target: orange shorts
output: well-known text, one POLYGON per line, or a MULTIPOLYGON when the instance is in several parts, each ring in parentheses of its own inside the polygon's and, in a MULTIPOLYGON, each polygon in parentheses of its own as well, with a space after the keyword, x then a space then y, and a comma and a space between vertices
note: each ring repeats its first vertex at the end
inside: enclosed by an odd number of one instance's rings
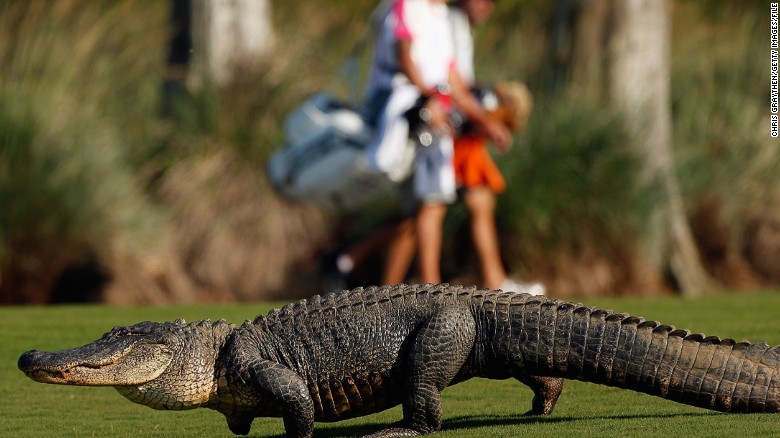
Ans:
POLYGON ((506 187, 506 182, 492 158, 489 152, 486 139, 465 135, 454 139, 454 157, 453 161, 457 185, 461 188, 467 188, 482 186, 486 186, 496 193, 504 191, 506 187))

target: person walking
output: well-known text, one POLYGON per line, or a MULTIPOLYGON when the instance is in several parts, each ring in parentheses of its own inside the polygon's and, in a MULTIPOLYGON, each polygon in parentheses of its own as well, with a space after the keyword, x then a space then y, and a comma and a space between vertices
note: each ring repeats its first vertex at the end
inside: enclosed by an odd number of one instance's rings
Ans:
POLYGON ((498 122, 490 118, 468 89, 457 68, 454 38, 448 8, 444 0, 397 0, 384 22, 377 42, 368 91, 370 106, 383 107, 377 118, 377 136, 367 149, 369 166, 390 176, 400 174, 399 169, 403 167, 404 150, 409 139, 409 124, 405 115, 422 96, 426 100, 425 109, 433 134, 429 145, 417 148, 411 184, 400 184, 412 193, 402 193, 402 197, 411 197, 415 206, 414 227, 400 226, 398 234, 390 248, 399 243, 407 248, 416 237, 420 283, 441 283, 440 264, 442 241, 442 225, 448 204, 456 199, 455 174, 452 166, 453 154, 453 139, 447 116, 453 105, 481 129, 496 144, 506 148, 512 142, 509 130, 498 122), (386 99, 385 105, 377 105, 375 101, 386 99))

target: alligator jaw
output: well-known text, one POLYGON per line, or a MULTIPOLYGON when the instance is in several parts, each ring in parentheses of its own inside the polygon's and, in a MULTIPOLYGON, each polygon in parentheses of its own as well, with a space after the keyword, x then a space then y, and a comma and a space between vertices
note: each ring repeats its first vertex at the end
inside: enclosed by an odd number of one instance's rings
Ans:
POLYGON ((30 378, 35 381, 43 383, 60 384, 72 384, 72 379, 70 379, 71 374, 73 374, 73 369, 65 370, 55 370, 53 371, 40 369, 42 370, 37 370, 25 371, 25 374, 30 378))
POLYGON ((108 357, 103 357, 99 360, 79 359, 89 346, 57 352, 44 352, 33 350, 26 352, 19 358, 18 367, 32 380, 43 383, 88 386, 138 385, 152 380, 163 373, 172 360, 173 352, 163 344, 154 344, 141 343, 130 345, 108 357))

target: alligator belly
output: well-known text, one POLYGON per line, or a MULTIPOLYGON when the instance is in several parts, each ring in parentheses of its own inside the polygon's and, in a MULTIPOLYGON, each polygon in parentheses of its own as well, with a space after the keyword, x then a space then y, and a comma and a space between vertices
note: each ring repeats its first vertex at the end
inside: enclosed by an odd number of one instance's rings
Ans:
POLYGON ((398 405, 402 402, 402 383, 382 373, 374 372, 353 374, 345 378, 319 381, 309 383, 309 392, 313 401, 316 421, 327 422, 333 422, 365 415, 382 411, 398 405))

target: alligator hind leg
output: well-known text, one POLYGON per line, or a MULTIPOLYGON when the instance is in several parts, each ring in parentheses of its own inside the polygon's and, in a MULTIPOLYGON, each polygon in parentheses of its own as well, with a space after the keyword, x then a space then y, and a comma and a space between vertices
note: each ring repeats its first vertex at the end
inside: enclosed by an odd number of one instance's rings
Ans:
POLYGON ((403 420, 391 428, 380 431, 370 436, 374 438, 384 438, 421 435, 439 430, 442 422, 441 391, 449 385, 461 369, 472 349, 476 333, 476 326, 471 312, 465 308, 444 308, 426 321, 413 335, 405 360, 404 371, 409 380, 406 384, 403 406, 403 420))
POLYGON ((532 401, 532 409, 528 411, 525 415, 550 415, 554 409, 563 387, 563 379, 559 378, 523 375, 517 377, 518 380, 531 388, 534 393, 534 397, 532 401))

